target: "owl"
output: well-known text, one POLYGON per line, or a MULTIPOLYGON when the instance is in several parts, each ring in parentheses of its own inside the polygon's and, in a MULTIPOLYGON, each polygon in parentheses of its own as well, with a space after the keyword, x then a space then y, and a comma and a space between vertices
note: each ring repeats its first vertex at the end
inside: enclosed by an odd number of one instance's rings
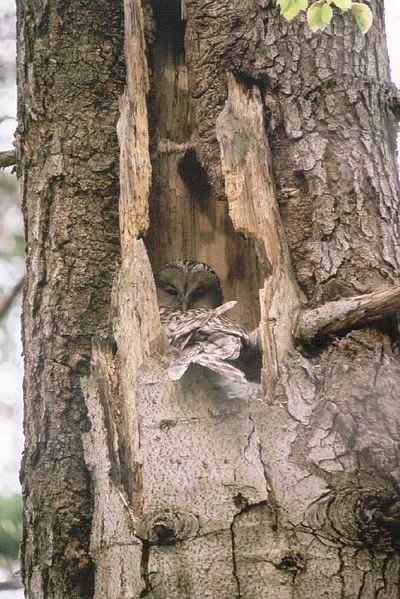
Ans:
MULTIPOLYGON (((163 265, 157 272, 155 277, 161 322, 172 346, 178 350, 178 356, 172 360, 169 370, 170 377, 174 380, 180 379, 192 363, 197 363, 215 372, 219 375, 241 383, 246 383, 246 367, 242 366, 248 362, 248 353, 254 354, 251 338, 247 331, 227 318, 224 314, 236 305, 235 301, 223 303, 223 295, 219 278, 211 267, 204 263, 185 260, 173 260, 163 265)), ((260 353, 257 349, 254 356, 260 370, 260 353)), ((254 361, 250 357, 251 366, 249 372, 254 368, 254 361)))

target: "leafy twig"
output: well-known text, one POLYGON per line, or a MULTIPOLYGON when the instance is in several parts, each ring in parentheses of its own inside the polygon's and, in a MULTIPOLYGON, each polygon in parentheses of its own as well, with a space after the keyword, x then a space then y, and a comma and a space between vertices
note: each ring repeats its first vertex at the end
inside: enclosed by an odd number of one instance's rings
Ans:
POLYGON ((373 18, 371 10, 367 4, 360 2, 354 2, 351 0, 318 0, 314 1, 309 4, 309 0, 276 0, 277 7, 278 5, 282 16, 289 21, 293 19, 302 11, 306 12, 307 18, 307 22, 312 31, 324 30, 332 20, 333 14, 332 5, 343 12, 350 10, 361 32, 365 34, 371 26, 373 18))

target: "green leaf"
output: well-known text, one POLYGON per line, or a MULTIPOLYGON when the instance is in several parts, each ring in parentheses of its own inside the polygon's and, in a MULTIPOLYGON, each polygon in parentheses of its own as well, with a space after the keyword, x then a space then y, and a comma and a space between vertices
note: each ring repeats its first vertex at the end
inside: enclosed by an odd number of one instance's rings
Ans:
POLYGON ((298 13, 303 10, 304 12, 307 8, 308 4, 308 0, 277 0, 277 5, 280 6, 280 10, 282 15, 286 20, 290 21, 297 16, 298 13))
POLYGON ((330 5, 325 2, 318 1, 310 6, 307 12, 307 20, 308 24, 312 31, 323 30, 329 24, 331 20, 333 15, 333 11, 330 5))
POLYGON ((366 33, 371 26, 373 18, 371 10, 365 3, 351 3, 351 10, 358 26, 362 33, 366 33))
POLYGON ((340 9, 344 11, 346 11, 350 9, 352 4, 351 0, 332 0, 333 4, 334 4, 340 9))

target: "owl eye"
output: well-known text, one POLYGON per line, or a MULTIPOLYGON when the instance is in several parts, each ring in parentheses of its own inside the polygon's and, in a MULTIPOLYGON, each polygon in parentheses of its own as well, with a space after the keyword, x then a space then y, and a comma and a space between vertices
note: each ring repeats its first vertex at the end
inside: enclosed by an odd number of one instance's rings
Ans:
POLYGON ((204 296, 206 292, 205 289, 201 288, 197 288, 192 294, 192 298, 198 299, 204 296))
POLYGON ((176 288, 170 286, 166 286, 168 287, 165 287, 165 291, 170 295, 173 296, 177 296, 178 294, 178 292, 176 288))

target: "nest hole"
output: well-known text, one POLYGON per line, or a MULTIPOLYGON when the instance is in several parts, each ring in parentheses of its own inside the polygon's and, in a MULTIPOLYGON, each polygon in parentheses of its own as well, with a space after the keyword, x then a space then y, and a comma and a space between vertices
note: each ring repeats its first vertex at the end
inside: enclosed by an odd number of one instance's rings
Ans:
POLYGON ((152 4, 156 32, 153 45, 149 50, 149 63, 151 67, 151 112, 152 188, 150 203, 150 225, 145 241, 154 271, 166 261, 180 258, 205 262, 213 268, 221 279, 225 301, 234 299, 238 302, 230 317, 249 329, 255 328, 260 321, 259 289, 263 287, 268 263, 262 249, 254 240, 236 232, 230 219, 228 202, 220 198, 209 183, 206 168, 199 162, 195 149, 195 101, 190 95, 189 79, 185 62, 185 24, 181 17, 180 2, 166 3, 158 1, 152 4))

